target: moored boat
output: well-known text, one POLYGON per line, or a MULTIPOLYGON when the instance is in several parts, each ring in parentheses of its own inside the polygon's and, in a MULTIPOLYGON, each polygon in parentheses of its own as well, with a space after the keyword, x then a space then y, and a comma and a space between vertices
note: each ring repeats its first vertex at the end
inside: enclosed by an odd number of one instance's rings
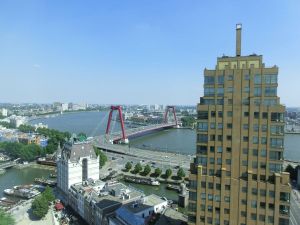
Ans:
POLYGON ((35 178, 34 181, 39 184, 45 185, 46 186, 50 186, 52 187, 56 185, 56 181, 51 180, 42 178, 35 178))

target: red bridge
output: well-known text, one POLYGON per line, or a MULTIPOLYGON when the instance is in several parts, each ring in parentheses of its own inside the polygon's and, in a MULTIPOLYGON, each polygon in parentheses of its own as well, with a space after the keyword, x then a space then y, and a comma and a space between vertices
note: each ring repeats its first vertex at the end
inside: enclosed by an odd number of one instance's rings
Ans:
POLYGON ((167 106, 166 109, 163 123, 159 124, 155 124, 146 126, 143 126, 136 128, 129 129, 125 130, 124 122, 122 114, 122 107, 120 106, 111 106, 111 110, 110 111, 107 125, 105 138, 107 142, 115 143, 118 142, 128 143, 128 139, 140 136, 151 133, 157 131, 171 128, 179 126, 178 125, 178 123, 175 111, 175 107, 173 106, 167 106), (114 133, 110 134, 110 130, 112 118, 113 111, 115 111, 115 110, 119 112, 118 113, 121 125, 121 132, 114 133), (169 123, 168 120, 168 114, 171 110, 174 118, 174 122, 169 123))

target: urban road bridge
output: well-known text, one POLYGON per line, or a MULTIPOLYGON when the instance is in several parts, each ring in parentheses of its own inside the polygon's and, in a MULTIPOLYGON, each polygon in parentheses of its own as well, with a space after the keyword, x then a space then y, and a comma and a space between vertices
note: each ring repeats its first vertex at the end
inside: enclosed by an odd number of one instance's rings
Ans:
POLYGON ((107 126, 106 130, 105 135, 100 136, 100 138, 97 138, 98 142, 103 143, 128 143, 129 139, 142 136, 151 133, 162 130, 173 128, 178 126, 178 123, 174 106, 167 106, 165 111, 163 123, 159 124, 153 124, 145 126, 141 126, 136 128, 127 129, 125 130, 124 122, 122 114, 122 107, 120 106, 111 106, 111 109, 109 114, 107 126), (112 118, 113 112, 115 111, 119 112, 118 113, 121 126, 121 131, 119 132, 110 133, 112 118), (168 120, 168 115, 171 111, 172 112, 174 119, 174 121, 170 122, 168 120))
POLYGON ((170 129, 178 126, 178 123, 176 115, 174 106, 167 106, 164 116, 163 122, 159 124, 151 124, 151 125, 136 127, 138 128, 125 129, 121 106, 111 106, 111 109, 109 115, 105 134, 94 138, 94 146, 109 152, 126 155, 148 160, 166 165, 173 166, 179 165, 188 170, 191 159, 191 155, 178 154, 173 152, 157 151, 141 149, 127 145, 119 145, 114 143, 128 143, 130 139, 142 136, 151 133, 156 132, 161 130, 170 129), (113 110, 118 112, 119 119, 121 126, 121 131, 112 133, 110 133, 113 110), (168 118, 169 112, 173 117, 173 121, 169 121, 168 118))
POLYGON ((102 135, 94 138, 94 146, 103 150, 115 153, 127 155, 152 160, 154 161, 172 165, 177 165, 180 163, 183 167, 188 168, 191 157, 190 155, 179 154, 171 152, 165 152, 157 151, 153 154, 153 150, 146 150, 133 147, 130 147, 130 145, 118 145, 114 143, 128 143, 129 139, 141 136, 158 131, 172 128, 178 126, 178 123, 176 115, 174 106, 167 106, 164 116, 163 122, 159 124, 151 124, 151 125, 136 127, 138 128, 125 129, 121 106, 111 106, 105 135, 102 135), (119 118, 121 126, 121 131, 112 133, 110 133, 111 124, 112 118, 112 114, 114 110, 118 111, 119 118), (170 111, 173 116, 173 120, 172 122, 168 120, 168 115, 170 111))

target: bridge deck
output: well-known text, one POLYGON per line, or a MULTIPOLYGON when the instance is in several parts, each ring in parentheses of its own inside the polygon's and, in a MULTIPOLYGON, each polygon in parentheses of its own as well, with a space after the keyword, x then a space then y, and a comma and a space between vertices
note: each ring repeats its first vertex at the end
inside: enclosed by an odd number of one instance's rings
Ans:
MULTIPOLYGON (((167 129, 176 126, 176 123, 166 123, 164 124, 156 124, 152 125, 144 126, 139 127, 126 130, 126 136, 127 138, 131 138, 136 136, 140 136, 157 130, 167 129)), ((110 135, 110 140, 114 141, 118 141, 122 139, 122 134, 121 132, 117 132, 110 135)))

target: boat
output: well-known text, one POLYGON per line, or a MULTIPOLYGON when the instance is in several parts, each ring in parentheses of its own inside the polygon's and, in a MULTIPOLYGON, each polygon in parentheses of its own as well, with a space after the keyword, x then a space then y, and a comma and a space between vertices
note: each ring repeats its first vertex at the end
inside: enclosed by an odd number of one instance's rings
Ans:
POLYGON ((174 185, 168 184, 166 187, 166 189, 171 190, 177 191, 179 193, 181 189, 180 186, 176 185, 174 185))
POLYGON ((38 164, 52 166, 56 166, 56 161, 54 159, 48 158, 38 158, 37 161, 38 164))
POLYGON ((160 182, 152 178, 151 179, 150 181, 152 186, 159 186, 160 184, 160 182))
POLYGON ((16 204, 16 202, 8 199, 6 197, 2 197, 0 200, 0 207, 5 209, 9 209, 10 208, 14 205, 16 204))
POLYGON ((49 177, 52 178, 57 178, 57 174, 54 174, 50 173, 49 177))
POLYGON ((36 183, 52 187, 55 186, 56 186, 57 181, 56 183, 56 181, 42 178, 35 178, 34 180, 36 183))
POLYGON ((14 186, 13 189, 5 189, 4 192, 7 195, 29 199, 30 199, 36 196, 41 193, 39 191, 35 190, 33 186, 23 185, 25 186, 14 186))
POLYGON ((125 182, 126 181, 135 183, 144 184, 155 186, 159 186, 161 184, 158 181, 152 178, 153 179, 139 177, 135 177, 126 175, 124 177, 125 182))
POLYGON ((5 188, 4 193, 8 195, 13 195, 14 194, 14 190, 12 189, 6 189, 5 188))
POLYGON ((17 202, 18 201, 14 201, 4 197, 0 199, 0 206, 5 208, 8 207, 8 208, 16 204, 17 202))
POLYGON ((159 186, 160 185, 159 181, 151 181, 151 185, 154 186, 159 186))

